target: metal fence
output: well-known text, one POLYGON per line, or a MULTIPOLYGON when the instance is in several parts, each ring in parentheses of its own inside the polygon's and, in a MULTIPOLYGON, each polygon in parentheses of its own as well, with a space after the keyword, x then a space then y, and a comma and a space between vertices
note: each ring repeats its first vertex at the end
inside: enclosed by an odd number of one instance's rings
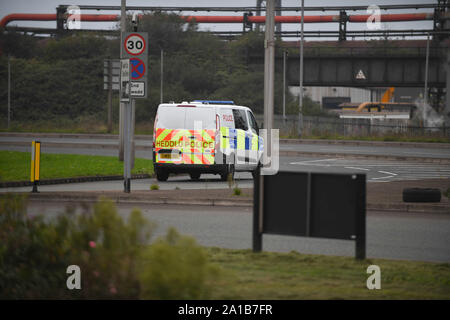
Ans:
MULTIPOLYGON (((338 136, 353 137, 388 136, 425 137, 431 137, 450 138, 450 127, 427 127, 412 125, 411 120, 391 119, 343 119, 330 117, 310 116, 303 116, 303 125, 302 136, 338 136)), ((274 128, 280 129, 280 136, 296 137, 298 130, 298 115, 288 115, 285 120, 281 115, 274 115, 274 128)), ((263 124, 263 115, 255 115, 257 121, 260 126, 263 124)))

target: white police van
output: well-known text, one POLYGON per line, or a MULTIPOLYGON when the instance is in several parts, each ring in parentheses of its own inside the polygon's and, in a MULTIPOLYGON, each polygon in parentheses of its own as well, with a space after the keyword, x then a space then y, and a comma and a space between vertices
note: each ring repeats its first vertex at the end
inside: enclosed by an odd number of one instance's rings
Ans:
POLYGON ((169 103, 159 104, 155 119, 153 137, 153 157, 155 173, 159 181, 166 181, 171 173, 188 173, 193 180, 198 180, 202 173, 219 174, 223 181, 233 177, 235 171, 247 171, 255 173, 262 149, 262 140, 259 136, 259 131, 257 123, 251 109, 247 107, 235 105, 233 101, 196 100, 191 102, 169 103))

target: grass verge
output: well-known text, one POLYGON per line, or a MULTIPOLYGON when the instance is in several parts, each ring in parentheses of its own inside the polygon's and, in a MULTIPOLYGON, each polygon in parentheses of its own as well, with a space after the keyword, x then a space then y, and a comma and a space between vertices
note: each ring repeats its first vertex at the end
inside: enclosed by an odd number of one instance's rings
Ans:
POLYGON ((357 299, 450 299, 450 264, 376 259, 370 259, 363 261, 358 261, 350 257, 342 257, 300 254, 296 252, 284 253, 265 252, 254 253, 250 250, 235 250, 216 248, 206 248, 211 261, 219 265, 223 269, 222 275, 216 284, 213 299, 357 299), (381 290, 369 290, 366 286, 366 281, 371 274, 367 274, 367 267, 374 264, 379 266, 381 270, 381 290))
MULTIPOLYGON (((50 179, 89 176, 96 176, 119 175, 123 175, 123 163, 118 161, 117 157, 64 154, 47 154, 43 153, 41 157, 40 179, 50 179)), ((6 182, 9 181, 26 181, 30 179, 30 166, 31 158, 30 153, 26 152, 8 151, 0 151, 0 181, 6 182)), ((134 168, 131 174, 153 174, 153 166, 151 160, 136 158, 134 168)))

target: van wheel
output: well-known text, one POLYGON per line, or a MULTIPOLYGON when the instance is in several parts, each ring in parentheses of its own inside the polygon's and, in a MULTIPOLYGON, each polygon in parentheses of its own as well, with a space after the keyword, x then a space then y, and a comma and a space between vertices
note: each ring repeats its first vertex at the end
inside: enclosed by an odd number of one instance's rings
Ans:
POLYGON ((407 188, 403 190, 403 201, 406 202, 440 202, 441 200, 441 193, 440 189, 432 188, 407 188))
POLYGON ((261 168, 262 166, 260 162, 258 160, 258 166, 252 171, 251 172, 253 179, 256 179, 258 170, 258 168, 261 168))
POLYGON ((220 174, 221 178, 221 181, 228 181, 229 179, 232 180, 234 179, 234 165, 230 165, 230 168, 226 168, 228 169, 224 172, 220 174))
POLYGON ((234 164, 230 164, 226 166, 226 170, 222 173, 220 174, 221 178, 221 181, 228 181, 229 179, 232 180, 234 179, 235 167, 235 165, 234 164))
POLYGON ((225 165, 225 169, 221 174, 220 172, 221 180, 222 181, 228 181, 228 179, 232 180, 234 179, 235 167, 235 158, 234 154, 231 154, 229 162, 225 165))
POLYGON ((189 173, 191 180, 195 180, 196 181, 200 179, 201 173, 189 173))
POLYGON ((157 170, 156 171, 156 177, 158 181, 167 181, 167 180, 169 176, 169 172, 165 170, 159 169, 157 170))

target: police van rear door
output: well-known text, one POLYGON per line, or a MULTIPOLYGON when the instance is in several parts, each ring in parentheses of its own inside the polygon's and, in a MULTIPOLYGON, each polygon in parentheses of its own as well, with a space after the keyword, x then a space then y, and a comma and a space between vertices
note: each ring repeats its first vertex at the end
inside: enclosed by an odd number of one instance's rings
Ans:
POLYGON ((161 105, 158 109, 154 130, 155 140, 155 161, 158 163, 181 163, 181 145, 174 136, 179 130, 184 128, 185 124, 185 108, 180 108, 175 105, 161 105))
POLYGON ((180 104, 171 106, 164 106, 158 109, 155 140, 156 162, 161 163, 186 164, 200 164, 209 165, 214 163, 214 145, 215 123, 215 113, 213 108, 209 107, 203 107, 193 104, 180 104))
POLYGON ((216 115, 214 107, 197 105, 196 107, 187 107, 185 115, 185 124, 187 139, 186 139, 182 150, 183 158, 183 163, 188 164, 195 164, 210 165, 214 164, 215 154, 215 143, 216 115))

